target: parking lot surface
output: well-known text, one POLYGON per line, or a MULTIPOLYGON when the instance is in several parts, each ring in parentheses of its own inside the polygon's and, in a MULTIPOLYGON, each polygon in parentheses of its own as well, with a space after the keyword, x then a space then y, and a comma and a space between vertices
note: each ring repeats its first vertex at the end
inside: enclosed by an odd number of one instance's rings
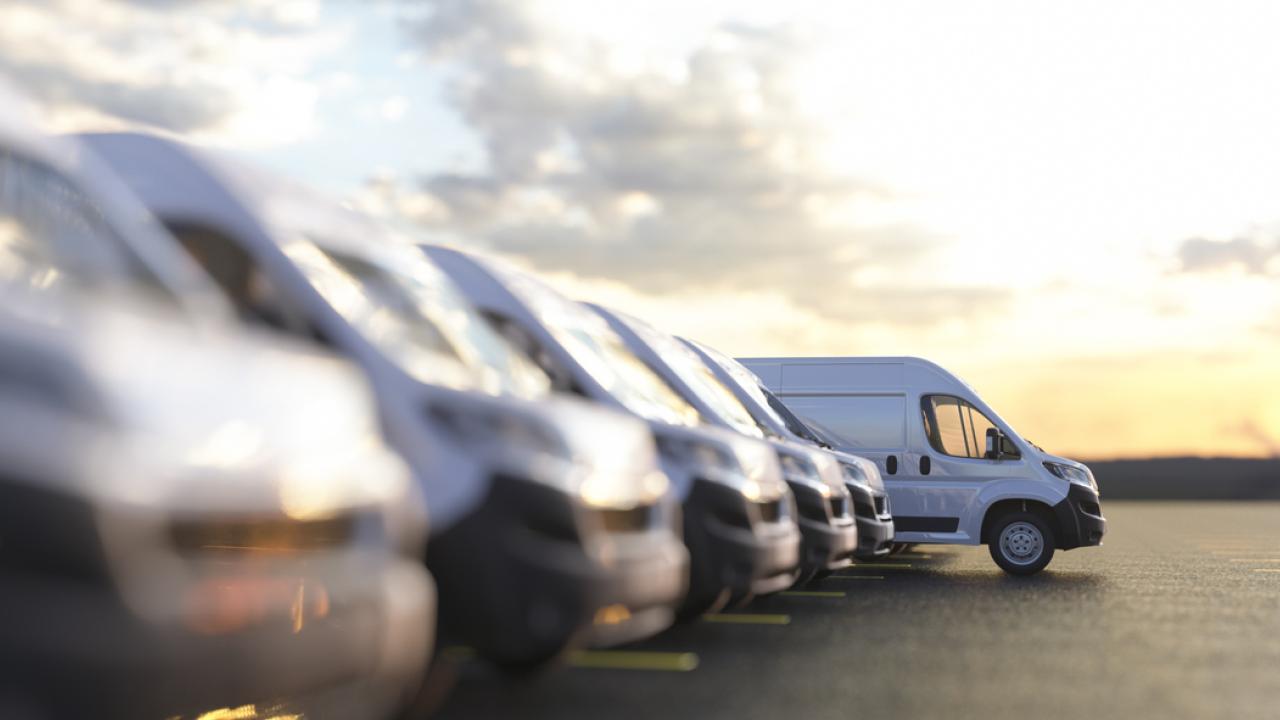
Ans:
POLYGON ((787 718, 797 720, 817 718, 1280 718, 1280 503, 1111 503, 1103 505, 1111 525, 1104 546, 1058 553, 1047 571, 1033 578, 1008 578, 993 565, 985 548, 919 548, 879 564, 860 564, 796 593, 762 599, 721 617, 680 627, 620 652, 586 653, 571 658, 569 666, 528 678, 509 678, 454 647, 437 660, 433 684, 450 688, 438 715, 447 718, 787 718))

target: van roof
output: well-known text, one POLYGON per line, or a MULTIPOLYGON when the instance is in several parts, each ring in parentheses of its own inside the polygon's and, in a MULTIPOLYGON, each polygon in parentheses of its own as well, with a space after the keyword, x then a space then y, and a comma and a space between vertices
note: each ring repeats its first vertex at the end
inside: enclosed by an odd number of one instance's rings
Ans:
POLYGON ((794 356, 790 357, 741 357, 736 359, 745 364, 754 363, 820 364, 901 364, 928 368, 951 375, 950 371, 930 360, 916 356, 794 356))
POLYGON ((381 224, 308 187, 215 150, 203 148, 153 134, 124 132, 81 135, 83 141, 113 165, 152 211, 168 219, 228 226, 247 235, 260 236, 277 245, 287 241, 293 232, 301 232, 318 245, 366 257, 380 242, 387 245, 409 245, 381 224))

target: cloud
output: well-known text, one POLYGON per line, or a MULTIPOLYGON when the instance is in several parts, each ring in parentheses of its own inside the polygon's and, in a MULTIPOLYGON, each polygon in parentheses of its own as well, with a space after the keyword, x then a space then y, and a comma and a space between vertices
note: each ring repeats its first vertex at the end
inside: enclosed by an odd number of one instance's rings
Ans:
POLYGON ((859 224, 858 207, 883 196, 883 189, 837 171, 826 158, 827 125, 817 120, 796 92, 814 36, 806 27, 790 24, 749 25, 727 20, 712 22, 687 48, 630 48, 625 37, 603 36, 549 20, 542 4, 441 0, 411 32, 437 63, 452 70, 452 100, 487 148, 487 169, 477 174, 432 174, 405 188, 383 188, 400 198, 420 194, 433 212, 419 219, 431 227, 452 231, 503 252, 529 258, 537 267, 623 281, 649 293, 667 293, 691 289, 777 291, 799 304, 848 318, 930 323, 949 312, 1000 302, 1001 291, 964 286, 963 278, 917 272, 943 240, 913 226, 859 224))
POLYGON ((197 135, 198 139, 248 147, 298 139, 312 130, 316 88, 307 76, 316 58, 342 42, 341 34, 318 28, 318 5, 310 0, 274 4, 259 0, 242 4, 207 0, 176 5, 149 0, 52 0, 38 3, 15 0, 0 7, 0 72, 36 101, 56 130, 71 131, 109 127, 141 126, 197 135))
POLYGON ((1184 272, 1204 272, 1235 268, 1251 274, 1269 274, 1273 269, 1270 263, 1280 257, 1280 239, 1268 239, 1251 236, 1240 236, 1225 240, 1214 240, 1198 237, 1184 240, 1178 249, 1179 268, 1184 272))

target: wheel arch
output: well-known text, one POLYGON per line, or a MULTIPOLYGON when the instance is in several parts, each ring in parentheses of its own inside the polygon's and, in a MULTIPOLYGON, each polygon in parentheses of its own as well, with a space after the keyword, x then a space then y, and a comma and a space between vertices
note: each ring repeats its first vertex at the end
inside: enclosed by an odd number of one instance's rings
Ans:
POLYGON ((1045 522, 1053 533, 1055 546, 1061 541, 1063 530, 1057 517, 1050 505, 1040 500, 1029 498, 1010 498, 995 502, 988 507, 983 517, 979 539, 980 544, 990 544, 995 523, 1004 515, 1015 512, 1027 512, 1034 513, 1045 522))

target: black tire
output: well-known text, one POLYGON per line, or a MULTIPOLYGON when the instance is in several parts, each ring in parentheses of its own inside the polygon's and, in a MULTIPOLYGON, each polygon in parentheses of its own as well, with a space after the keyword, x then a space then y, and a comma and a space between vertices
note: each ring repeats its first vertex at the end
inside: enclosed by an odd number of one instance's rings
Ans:
POLYGON ((1055 552, 1056 538, 1049 524, 1036 513, 1018 511, 1001 516, 992 526, 988 540, 990 554, 995 563, 1008 574, 1022 576, 1032 575, 1039 572, 1049 564, 1055 552))
POLYGON ((704 615, 717 612, 723 609, 728 605, 731 598, 731 592, 729 588, 721 588, 717 591, 691 591, 677 609, 676 614, 676 623, 681 624, 693 622, 699 619, 704 615))

